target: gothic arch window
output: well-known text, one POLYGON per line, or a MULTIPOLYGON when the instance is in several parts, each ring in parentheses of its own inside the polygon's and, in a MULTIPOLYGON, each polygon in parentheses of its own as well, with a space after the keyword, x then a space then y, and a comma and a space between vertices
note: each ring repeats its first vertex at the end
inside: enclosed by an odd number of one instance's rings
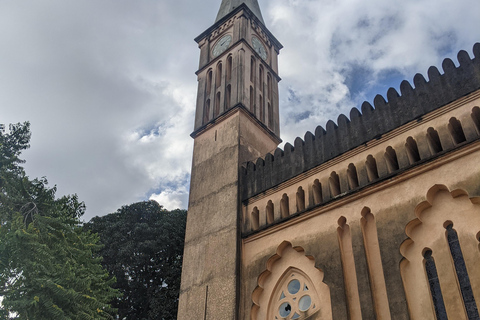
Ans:
POLYGON ((271 77, 270 73, 267 73, 267 99, 271 101, 272 99, 272 84, 271 77))
POLYGON ((461 124, 459 120, 454 117, 451 117, 449 121, 448 128, 453 139, 456 145, 466 141, 466 138, 461 124))
POLYGON ((287 195, 288 194, 283 194, 282 198, 280 202, 280 206, 281 218, 285 218, 289 216, 289 199, 287 195))
POLYGON ((427 200, 419 204, 415 209, 415 213, 418 218, 409 222, 404 230, 408 238, 400 245, 400 252, 404 258, 401 262, 400 269, 411 317, 417 319, 461 319, 466 320, 479 319, 478 311, 474 297, 480 297, 480 271, 478 267, 480 260, 477 236, 480 230, 480 198, 470 198, 466 192, 461 189, 450 191, 443 185, 435 185, 427 192, 427 200), (443 317, 443 305, 447 316, 443 317))
POLYGON ((351 162, 348 166, 347 172, 348 182, 350 190, 357 188, 359 185, 357 171, 355 165, 352 163, 351 162))
POLYGON ((274 205, 272 201, 270 200, 269 200, 266 207, 266 212, 267 224, 272 224, 274 221, 274 205))
POLYGON ((210 105, 210 99, 207 99, 207 100, 204 107, 203 122, 203 124, 205 124, 209 121, 210 105))
POLYGON ((216 85, 216 88, 219 88, 221 86, 222 74, 222 64, 220 61, 217 65, 216 72, 216 77, 215 81, 216 85))
POLYGON ((220 113, 221 94, 222 93, 218 92, 217 93, 215 97, 215 112, 214 117, 218 116, 220 113))
POLYGON ((251 227, 252 231, 258 230, 259 228, 259 211, 257 207, 254 207, 251 214, 251 227))
POLYGON ((305 193, 302 187, 300 186, 297 191, 296 196, 296 200, 297 212, 301 212, 305 210, 305 193))
POLYGON ((250 72, 250 80, 253 84, 255 81, 255 59, 252 55, 251 59, 250 72))
POLYGON ((259 105, 260 117, 260 121, 264 122, 264 103, 262 95, 259 95, 259 105))
POLYGON ((233 60, 232 55, 229 55, 227 59, 226 79, 227 81, 231 81, 232 75, 232 70, 233 60))
POLYGON ((365 164, 367 169, 367 173, 368 181, 371 182, 379 178, 377 166, 375 158, 371 155, 368 155, 365 164))
POLYGON ((284 241, 277 249, 276 254, 271 257, 267 262, 267 268, 258 278, 257 286, 252 295, 253 304, 250 319, 255 320, 262 320, 266 319, 277 320, 301 320, 309 318, 314 314, 320 319, 331 320, 332 316, 330 292, 329 287, 323 282, 324 272, 316 268, 314 258, 306 255, 302 247, 292 247, 291 243, 284 241))
POLYGON ((338 174, 334 171, 330 174, 329 183, 330 193, 332 197, 335 197, 341 194, 340 186, 340 182, 338 174))
POLYGON ((211 91, 212 79, 213 75, 213 71, 210 69, 207 74, 206 92, 207 97, 209 94, 210 96, 211 91))
POLYGON ((272 106, 270 102, 268 102, 268 127, 271 129, 273 129, 273 113, 272 106))
POLYGON ((231 85, 229 84, 226 89, 225 98, 225 110, 228 110, 231 106, 231 85))
POLYGON ((427 140, 430 148, 433 155, 442 151, 443 151, 443 149, 441 143, 440 138, 437 131, 433 128, 431 127, 427 129, 427 140))
POLYGON ((399 169, 399 166, 397 156, 395 150, 390 146, 386 148, 386 151, 384 155, 387 164, 388 172, 391 173, 399 169))
POLYGON ((411 137, 408 137, 406 141, 405 148, 406 146, 407 155, 410 164, 414 164, 416 162, 420 161, 420 156, 417 144, 415 140, 411 137))
POLYGON ((315 179, 315 180, 312 187, 313 192, 313 196, 314 206, 323 202, 322 189, 321 183, 320 183, 318 179, 315 179))
POLYGON ((253 86, 250 86, 250 113, 251 111, 254 115, 255 113, 255 106, 254 95, 254 91, 253 86))

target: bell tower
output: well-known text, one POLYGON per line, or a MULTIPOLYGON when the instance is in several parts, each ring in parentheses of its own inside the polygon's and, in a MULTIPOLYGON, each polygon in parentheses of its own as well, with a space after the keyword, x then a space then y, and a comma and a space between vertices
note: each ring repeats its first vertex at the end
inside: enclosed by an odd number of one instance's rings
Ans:
POLYGON ((239 193, 239 176, 242 163, 258 158, 275 149, 281 141, 279 137, 278 74, 278 55, 282 46, 266 28, 257 0, 222 0, 215 23, 195 39, 200 49, 199 69, 196 73, 198 78, 198 88, 194 129, 191 135, 194 140, 194 146, 181 287, 178 316, 178 320, 237 319, 240 287, 241 249, 240 227, 242 214, 239 193))

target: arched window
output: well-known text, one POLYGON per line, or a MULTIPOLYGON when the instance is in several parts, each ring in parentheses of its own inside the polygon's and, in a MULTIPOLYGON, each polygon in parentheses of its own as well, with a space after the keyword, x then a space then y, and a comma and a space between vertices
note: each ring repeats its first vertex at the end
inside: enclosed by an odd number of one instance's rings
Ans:
POLYGON ((250 80, 253 84, 255 81, 254 82, 255 78, 255 59, 252 55, 251 60, 250 76, 250 80))
POLYGON ((271 77, 270 73, 267 73, 267 98, 270 102, 272 99, 272 84, 271 77))
POLYGON ((262 95, 259 95, 259 105, 260 119, 263 123, 264 121, 264 103, 262 95))
POLYGON ((379 178, 377 166, 375 158, 371 155, 368 155, 365 164, 366 165, 368 181, 371 182, 378 179, 379 178))
POLYGON ((287 195, 288 194, 283 194, 280 205, 281 217, 281 218, 285 218, 289 216, 289 199, 287 195))
POLYGON ((250 86, 250 113, 251 111, 254 115, 255 114, 255 110, 254 91, 253 86, 250 86))
POLYGON ((206 92, 207 97, 209 94, 210 96, 211 91, 212 79, 213 74, 212 70, 209 70, 207 74, 206 92))
POLYGON ((357 188, 359 185, 357 171, 355 165, 352 163, 350 163, 347 170, 348 181, 350 190, 357 188))
POLYGON ((251 225, 252 231, 258 230, 259 228, 259 211, 257 207, 254 207, 254 208, 251 214, 251 225))
POLYGON ((432 256, 432 250, 427 250, 424 254, 425 263, 425 267, 429 285, 435 311, 438 320, 448 320, 444 302, 443 297, 441 290, 436 266, 434 258, 432 256))
POLYGON ((427 129, 427 140, 432 153, 433 154, 439 153, 439 152, 443 151, 443 150, 438 133, 434 128, 431 127, 427 129))
POLYGON ((264 69, 262 65, 260 65, 259 70, 259 89, 262 94, 263 94, 264 90, 264 69))
POLYGON ((226 89, 225 98, 225 110, 228 110, 231 106, 231 85, 229 84, 226 89))
POLYGON ((205 124, 209 121, 210 115, 209 117, 210 111, 210 99, 208 99, 205 104, 204 106, 203 123, 204 124, 205 124))
POLYGON ((320 183, 318 179, 316 179, 313 184, 312 188, 313 192, 313 197, 314 203, 315 205, 319 204, 323 202, 322 189, 321 183, 320 183))
POLYGON ((388 146, 384 155, 385 159, 387 164, 388 172, 391 173, 399 169, 399 166, 397 156, 395 151, 390 145, 389 148, 388 146))
POLYGON ((271 129, 273 129, 273 111, 272 106, 270 102, 268 102, 268 127, 271 129))
POLYGON ((417 144, 415 140, 411 137, 408 137, 406 141, 405 147, 406 147, 407 154, 410 164, 414 164, 416 162, 420 161, 420 156, 417 144))
POLYGON ((305 193, 302 187, 300 186, 297 191, 296 196, 296 202, 297 212, 301 212, 305 210, 305 193))
POLYGON ((332 197, 336 197, 336 196, 340 195, 341 191, 340 190, 340 183, 338 174, 334 171, 330 174, 329 183, 330 192, 332 197))
POLYGON ((222 74, 222 62, 218 63, 216 71, 216 77, 215 81, 216 85, 216 88, 219 88, 221 86, 222 74))
POLYGON ((272 224, 274 221, 274 205, 272 201, 270 199, 267 204, 266 209, 267 222, 268 224, 272 224))
POLYGON ((220 113, 220 109, 221 93, 219 92, 217 92, 215 100, 215 112, 214 117, 217 117, 220 113))
POLYGON ((227 62, 226 79, 227 81, 231 81, 232 75, 232 69, 233 59, 231 55, 229 57, 228 55, 227 62))
POLYGON ((448 128, 453 139, 456 145, 466 141, 466 138, 461 124, 459 120, 458 121, 455 117, 451 117, 449 121, 448 128))

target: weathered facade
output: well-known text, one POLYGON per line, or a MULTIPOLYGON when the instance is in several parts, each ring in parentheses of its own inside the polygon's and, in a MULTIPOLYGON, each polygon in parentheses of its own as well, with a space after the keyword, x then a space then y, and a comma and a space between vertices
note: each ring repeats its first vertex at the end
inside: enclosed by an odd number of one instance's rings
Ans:
POLYGON ((278 77, 277 55, 282 47, 265 26, 256 0, 245 1, 223 0, 216 23, 196 39, 201 50, 195 131, 191 134, 195 140, 181 293, 178 319, 336 319, 479 319, 480 279, 480 44, 474 45, 474 59, 462 50, 458 55, 458 67, 450 60, 443 61, 443 73, 433 67, 428 70, 428 80, 417 74, 412 85, 404 80, 400 87, 400 94, 390 88, 385 99, 380 95, 375 98, 374 107, 367 103, 351 111, 349 117, 343 115, 310 133, 279 150, 278 77))

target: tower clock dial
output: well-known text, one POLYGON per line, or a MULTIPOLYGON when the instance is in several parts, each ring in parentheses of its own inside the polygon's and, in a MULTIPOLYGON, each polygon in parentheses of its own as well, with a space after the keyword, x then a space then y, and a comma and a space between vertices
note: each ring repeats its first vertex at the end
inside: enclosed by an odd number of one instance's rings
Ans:
POLYGON ((255 51, 260 55, 262 59, 266 60, 267 56, 267 52, 265 47, 263 44, 257 37, 253 36, 252 39, 252 45, 255 51))
POLYGON ((225 51, 229 46, 232 40, 232 39, 231 35, 225 35, 218 41, 217 42, 214 47, 212 53, 214 57, 216 57, 225 51))

